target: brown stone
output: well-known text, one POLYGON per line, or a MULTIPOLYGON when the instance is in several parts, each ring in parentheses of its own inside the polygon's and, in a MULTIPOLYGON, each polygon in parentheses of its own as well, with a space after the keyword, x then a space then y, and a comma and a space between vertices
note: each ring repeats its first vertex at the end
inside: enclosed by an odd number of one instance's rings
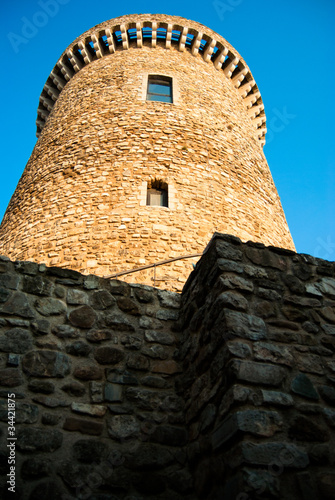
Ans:
POLYGON ((75 431, 79 432, 83 434, 94 435, 101 435, 103 430, 104 424, 101 422, 96 422, 98 421, 80 419, 75 417, 67 417, 63 425, 63 429, 70 431, 75 431))
POLYGON ((152 371, 154 373, 161 373, 171 375, 182 371, 180 366, 173 360, 168 360, 164 361, 160 361, 153 364, 152 371))
POLYGON ((83 328, 91 328, 95 322, 96 317, 96 313, 89 305, 84 305, 72 311, 69 315, 69 320, 72 325, 83 328))

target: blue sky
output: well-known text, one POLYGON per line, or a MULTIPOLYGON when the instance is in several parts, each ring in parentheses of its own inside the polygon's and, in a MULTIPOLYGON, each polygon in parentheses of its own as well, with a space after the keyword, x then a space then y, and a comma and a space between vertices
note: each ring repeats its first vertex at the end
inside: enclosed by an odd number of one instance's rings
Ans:
POLYGON ((0 220, 4 212, 36 142, 36 112, 41 91, 48 76, 64 49, 81 33, 99 23, 124 14, 156 12, 186 17, 206 25, 227 39, 245 59, 254 76, 262 95, 267 117, 268 139, 264 151, 281 200, 297 251, 335 261, 335 148, 334 131, 335 101, 333 96, 335 77, 335 0, 230 0, 199 2, 189 0, 162 2, 158 5, 157 1, 97 2, 78 0, 2 0, 0 8, 2 47, 2 93, 1 147, 0 220))

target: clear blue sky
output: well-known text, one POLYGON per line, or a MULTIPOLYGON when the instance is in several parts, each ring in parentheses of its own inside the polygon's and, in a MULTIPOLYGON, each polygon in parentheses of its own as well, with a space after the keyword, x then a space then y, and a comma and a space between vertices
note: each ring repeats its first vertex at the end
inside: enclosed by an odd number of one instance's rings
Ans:
POLYGON ((205 24, 228 40, 244 58, 252 71, 262 95, 268 124, 268 141, 264 151, 283 205, 287 220, 298 252, 308 254, 335 261, 335 153, 334 126, 335 108, 334 93, 335 71, 334 57, 335 49, 335 0, 229 0, 201 2, 192 0, 161 2, 136 0, 127 2, 75 0, 2 0, 0 8, 2 47, 2 92, 0 213, 1 219, 36 142, 36 112, 41 91, 48 76, 64 49, 81 33, 99 23, 124 14, 141 13, 162 13, 182 16, 205 24), (40 15, 48 1, 54 6, 49 14, 40 15), (30 23, 30 32, 26 27, 30 23))

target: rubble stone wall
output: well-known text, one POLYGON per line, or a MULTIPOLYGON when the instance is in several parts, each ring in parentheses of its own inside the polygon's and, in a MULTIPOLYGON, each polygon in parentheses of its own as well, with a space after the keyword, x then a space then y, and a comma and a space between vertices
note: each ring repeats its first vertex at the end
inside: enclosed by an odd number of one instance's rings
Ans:
POLYGON ((74 271, 27 262, 12 262, 3 256, 0 261, 0 345, 1 441, 0 464, 3 498, 72 500, 82 498, 94 500, 137 499, 240 500, 274 498, 289 500, 332 499, 335 493, 335 340, 335 263, 260 244, 247 243, 228 235, 216 234, 180 294, 79 273, 74 271), (15 401, 15 495, 7 490, 11 437, 8 433, 8 400, 15 401))

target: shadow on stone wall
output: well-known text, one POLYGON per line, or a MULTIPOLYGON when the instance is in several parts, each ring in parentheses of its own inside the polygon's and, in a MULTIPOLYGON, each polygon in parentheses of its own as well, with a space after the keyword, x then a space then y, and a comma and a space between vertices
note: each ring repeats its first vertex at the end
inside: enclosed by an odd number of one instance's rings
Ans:
POLYGON ((173 500, 184 499, 238 500, 279 498, 286 499, 330 499, 335 497, 334 451, 335 401, 335 284, 333 263, 281 249, 252 243, 243 244, 234 236, 215 234, 185 286, 182 295, 149 287, 82 275, 74 271, 0 258, 0 364, 2 443, 0 455, 3 498, 35 500, 40 499, 140 500, 145 498, 173 500), (12 479, 16 492, 9 491, 12 479))

